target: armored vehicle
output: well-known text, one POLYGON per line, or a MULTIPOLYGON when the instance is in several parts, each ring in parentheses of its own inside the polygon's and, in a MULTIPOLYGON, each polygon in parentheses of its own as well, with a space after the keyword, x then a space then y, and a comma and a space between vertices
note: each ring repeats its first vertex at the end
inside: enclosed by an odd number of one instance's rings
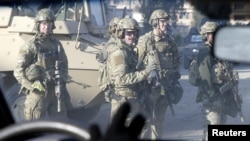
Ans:
POLYGON ((74 1, 60 0, 51 1, 45 0, 39 0, 41 1, 22 2, 18 1, 0 6, 0 41, 1 45, 0 52, 0 72, 3 83, 3 89, 17 121, 18 120, 22 119, 22 111, 24 99, 24 94, 17 95, 20 87, 13 75, 13 70, 17 60, 17 54, 21 45, 35 34, 34 27, 36 12, 42 8, 49 8, 54 11, 56 18, 55 24, 56 28, 53 32, 55 36, 59 39, 63 46, 67 55, 69 64, 69 79, 67 85, 67 87, 71 97, 71 102, 75 109, 89 109, 88 113, 80 112, 77 113, 77 117, 83 119, 79 114, 87 115, 90 119, 98 110, 104 99, 97 85, 98 67, 98 63, 96 60, 96 55, 106 41, 102 34, 106 33, 107 27, 104 6, 104 1, 100 0, 72 0, 74 1))

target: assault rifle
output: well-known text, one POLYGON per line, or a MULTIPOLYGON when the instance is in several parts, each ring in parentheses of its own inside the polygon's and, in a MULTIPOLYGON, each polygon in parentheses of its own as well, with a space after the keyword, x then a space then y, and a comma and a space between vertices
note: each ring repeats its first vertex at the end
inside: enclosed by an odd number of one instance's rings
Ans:
POLYGON ((228 79, 226 84, 225 84, 219 89, 220 93, 224 94, 230 90, 232 90, 234 100, 236 104, 240 118, 240 119, 243 124, 244 121, 244 117, 241 106, 242 102, 241 94, 240 96, 238 93, 238 85, 239 77, 238 72, 226 72, 224 73, 228 76, 227 79, 228 79))
MULTIPOLYGON (((158 83, 160 85, 161 89, 161 94, 166 96, 168 103, 169 106, 171 111, 172 115, 175 116, 174 108, 173 107, 171 98, 170 94, 172 91, 172 87, 170 86, 169 88, 165 89, 165 87, 160 84, 162 83, 158 82, 155 82, 158 83)), ((162 71, 159 58, 158 54, 156 50, 157 49, 152 49, 152 52, 151 50, 150 54, 156 62, 158 64, 156 64, 158 68, 158 75, 160 75, 156 77, 159 77, 155 79, 159 81, 160 81, 162 77, 162 71)))
POLYGON ((57 59, 55 63, 55 94, 57 98, 57 111, 60 112, 61 112, 61 85, 62 87, 61 83, 61 80, 60 67, 59 68, 61 59, 60 56, 60 51, 61 53, 60 49, 60 45, 58 45, 58 52, 57 52, 58 54, 57 59))

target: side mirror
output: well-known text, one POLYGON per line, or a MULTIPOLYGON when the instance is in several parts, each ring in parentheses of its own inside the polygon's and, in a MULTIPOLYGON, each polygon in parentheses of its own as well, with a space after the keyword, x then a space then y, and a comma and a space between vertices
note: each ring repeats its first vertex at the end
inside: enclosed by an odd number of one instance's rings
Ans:
POLYGON ((230 26, 228 27, 223 27, 221 28, 216 32, 214 46, 214 55, 218 58, 234 62, 245 63, 250 63, 250 26, 230 26))

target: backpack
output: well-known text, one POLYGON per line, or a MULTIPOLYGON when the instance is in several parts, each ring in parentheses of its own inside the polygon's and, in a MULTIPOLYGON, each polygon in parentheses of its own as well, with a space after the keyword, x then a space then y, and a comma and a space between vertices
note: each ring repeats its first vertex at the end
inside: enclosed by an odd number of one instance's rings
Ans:
POLYGON ((97 83, 100 89, 104 91, 108 89, 109 83, 109 79, 107 69, 107 64, 105 61, 104 63, 100 63, 99 66, 99 70, 98 68, 99 72, 98 79, 97 78, 97 83))
POLYGON ((194 86, 198 86, 200 81, 200 75, 198 67, 198 63, 197 54, 192 60, 189 67, 188 78, 189 83, 194 86))
POLYGON ((109 76, 107 69, 108 69, 107 64, 107 56, 108 54, 106 50, 108 46, 109 45, 105 45, 101 51, 97 54, 96 58, 99 63, 99 67, 98 69, 99 75, 98 73, 97 83, 100 89, 104 91, 108 89, 110 85, 110 81, 109 76))

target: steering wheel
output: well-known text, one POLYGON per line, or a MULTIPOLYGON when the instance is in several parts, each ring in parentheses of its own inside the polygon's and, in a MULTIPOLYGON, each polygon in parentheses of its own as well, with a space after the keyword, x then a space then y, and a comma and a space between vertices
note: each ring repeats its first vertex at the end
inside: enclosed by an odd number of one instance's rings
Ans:
POLYGON ((21 137, 26 137, 36 133, 60 133, 70 135, 81 141, 90 140, 90 134, 85 130, 81 128, 71 125, 71 124, 54 121, 42 121, 38 120, 40 121, 31 121, 15 124, 8 126, 7 127, 0 130, 0 140, 7 140, 18 139, 18 137, 23 136, 21 137))

